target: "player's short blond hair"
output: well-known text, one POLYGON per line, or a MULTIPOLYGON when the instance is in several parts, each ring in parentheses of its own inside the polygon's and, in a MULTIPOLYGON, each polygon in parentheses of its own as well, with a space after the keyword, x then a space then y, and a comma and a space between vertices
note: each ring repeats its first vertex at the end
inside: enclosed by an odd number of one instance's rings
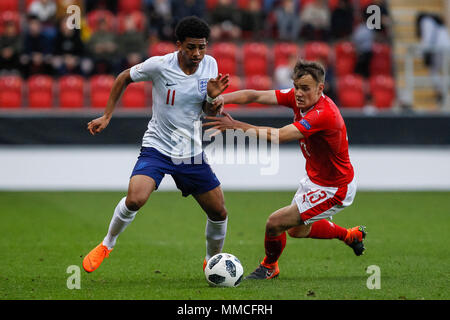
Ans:
POLYGON ((301 59, 295 64, 294 70, 292 78, 294 81, 304 76, 305 75, 311 75, 314 80, 318 83, 324 83, 325 81, 325 70, 324 66, 320 63, 315 61, 309 61, 301 59))

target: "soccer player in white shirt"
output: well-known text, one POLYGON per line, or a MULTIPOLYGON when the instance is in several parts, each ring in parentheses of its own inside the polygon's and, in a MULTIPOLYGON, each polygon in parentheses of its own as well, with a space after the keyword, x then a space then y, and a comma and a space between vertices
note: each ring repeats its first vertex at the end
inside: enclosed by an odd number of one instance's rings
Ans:
POLYGON ((124 71, 116 78, 103 116, 88 122, 88 129, 93 136, 106 128, 109 123, 116 104, 127 85, 132 82, 145 81, 153 81, 153 95, 152 118, 144 135, 140 155, 130 178, 127 196, 120 200, 116 207, 106 236, 101 243, 90 252, 83 260, 83 267, 88 273, 96 270, 112 250, 119 235, 135 217, 138 211, 146 202, 153 191, 157 189, 165 174, 170 174, 184 196, 192 194, 207 215, 206 230, 206 253, 203 268, 210 257, 221 252, 225 240, 227 225, 227 211, 224 205, 224 197, 219 181, 206 161, 202 150, 201 129, 201 116, 203 112, 209 115, 216 115, 219 111, 212 103, 212 98, 216 97, 228 87, 228 76, 218 75, 217 63, 214 58, 205 54, 210 31, 209 26, 202 20, 194 16, 181 19, 175 30, 178 51, 162 56, 151 57, 142 63, 124 71))

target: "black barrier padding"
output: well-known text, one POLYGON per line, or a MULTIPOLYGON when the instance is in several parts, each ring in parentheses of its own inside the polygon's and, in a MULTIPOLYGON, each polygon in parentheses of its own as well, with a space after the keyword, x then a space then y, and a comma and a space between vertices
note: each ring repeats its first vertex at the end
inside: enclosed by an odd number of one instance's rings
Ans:
MULTIPOLYGON (((41 116, 37 117, 23 116, 0 115, 0 144, 5 145, 141 145, 143 135, 147 128, 149 117, 145 116, 139 117, 122 115, 113 117, 108 127, 101 133, 94 137, 86 130, 87 124, 93 118, 89 116, 41 116)), ((380 116, 360 116, 350 115, 344 117, 347 127, 350 145, 450 145, 450 115, 428 116, 402 116, 398 115, 380 116)), ((292 116, 263 117, 241 116, 235 115, 236 119, 256 125, 279 127, 292 123, 292 116)), ((298 144, 295 141, 289 144, 298 144)))

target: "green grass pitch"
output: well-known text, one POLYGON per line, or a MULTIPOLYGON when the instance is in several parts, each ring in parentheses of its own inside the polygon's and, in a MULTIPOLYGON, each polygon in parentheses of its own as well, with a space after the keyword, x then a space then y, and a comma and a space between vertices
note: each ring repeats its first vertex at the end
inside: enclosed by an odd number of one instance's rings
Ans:
MULTIPOLYGON (((243 281, 238 288, 209 288, 201 269, 205 251, 205 215, 192 197, 184 198, 177 192, 156 192, 119 239, 115 249, 98 270, 89 275, 81 269, 80 289, 68 289, 67 280, 72 274, 66 271, 71 264, 81 267, 82 257, 103 239, 115 206, 124 194, 119 192, 0 192, 0 300, 21 299, 170 299, 183 300, 284 299, 450 299, 450 192, 358 192, 353 205, 337 214, 333 221, 341 226, 350 227, 361 224, 367 226, 366 255, 355 257, 351 249, 338 240, 288 239, 286 248, 280 260, 280 278, 268 281, 243 281), (367 289, 367 280, 372 275, 366 272, 371 264, 380 267, 380 289, 367 289)), ((243 264, 245 275, 252 271, 264 256, 263 244, 265 221, 271 212, 290 203, 294 192, 225 192, 226 204, 229 214, 228 232, 224 250, 237 256, 243 264)))

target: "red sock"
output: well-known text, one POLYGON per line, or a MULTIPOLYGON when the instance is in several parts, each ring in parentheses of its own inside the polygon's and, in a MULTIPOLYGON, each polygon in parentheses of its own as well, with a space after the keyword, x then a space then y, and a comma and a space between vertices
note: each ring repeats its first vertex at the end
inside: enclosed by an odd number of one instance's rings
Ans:
POLYGON ((277 236, 268 236, 266 232, 264 244, 266 256, 263 261, 263 264, 268 265, 272 264, 278 261, 279 258, 285 247, 286 243, 286 234, 284 231, 281 235, 277 236))
POLYGON ((347 234, 347 229, 339 226, 327 220, 323 219, 318 221, 317 221, 312 224, 311 230, 308 236, 309 238, 322 239, 332 239, 337 238, 341 240, 344 240, 347 234))

